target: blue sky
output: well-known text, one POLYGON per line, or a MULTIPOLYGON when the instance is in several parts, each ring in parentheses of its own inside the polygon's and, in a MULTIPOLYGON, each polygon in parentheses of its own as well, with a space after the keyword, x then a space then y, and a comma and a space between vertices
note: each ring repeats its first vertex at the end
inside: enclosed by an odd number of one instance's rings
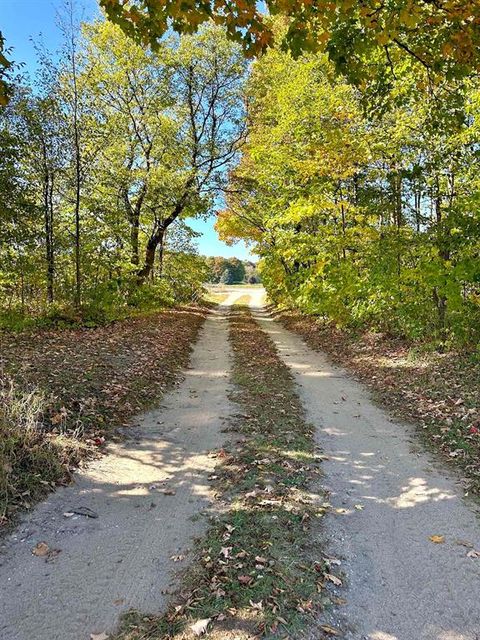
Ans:
MULTIPOLYGON (((31 38, 41 39, 48 50, 54 51, 59 48, 61 38, 56 23, 56 18, 61 2, 56 2, 52 0, 0 0, 0 28, 6 40, 7 47, 12 47, 13 51, 10 56, 15 62, 24 62, 26 70, 35 70, 35 53, 31 38)), ((243 242, 230 247, 219 240, 214 228, 215 216, 211 216, 206 220, 192 220, 188 223, 202 235, 197 241, 200 253, 207 255, 234 257, 242 259, 253 258, 243 242)), ((78 6, 83 8, 84 19, 90 19, 99 13, 97 0, 78 0, 78 6)))

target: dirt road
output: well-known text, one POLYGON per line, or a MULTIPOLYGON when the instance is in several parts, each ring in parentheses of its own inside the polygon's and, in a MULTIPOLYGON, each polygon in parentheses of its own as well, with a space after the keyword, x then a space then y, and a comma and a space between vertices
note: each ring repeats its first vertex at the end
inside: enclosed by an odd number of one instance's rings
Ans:
POLYGON ((138 417, 133 438, 122 445, 110 446, 107 455, 76 476, 73 484, 57 491, 25 518, 20 527, 0 547, 0 640, 89 640, 91 633, 111 632, 122 612, 130 608, 156 612, 164 607, 174 572, 188 561, 188 549, 194 536, 201 533, 204 524, 198 514, 211 505, 208 477, 216 462, 208 453, 223 443, 222 424, 231 411, 227 396, 230 352, 225 311, 244 291, 232 290, 220 311, 207 319, 192 356, 191 365, 179 387, 165 397, 162 408, 138 417), (32 549, 40 542, 45 542, 53 553, 47 558, 32 555, 32 549), (78 507, 87 507, 99 516, 94 518, 70 514, 78 507))
POLYGON ((478 640, 480 636, 480 557, 468 557, 472 549, 480 550, 480 524, 478 507, 464 501, 458 481, 420 449, 411 428, 391 421, 386 413, 375 406, 363 388, 320 354, 313 351, 298 337, 264 314, 257 306, 256 315, 261 326, 271 336, 284 360, 295 374, 307 412, 307 418, 317 427, 317 441, 328 456, 324 463, 325 483, 331 494, 332 514, 326 518, 326 534, 331 556, 341 559, 347 587, 337 593, 348 602, 331 616, 331 622, 341 624, 350 640, 478 640))
MULTIPOLYGON (((330 555, 340 559, 346 587, 337 592, 347 603, 329 614, 328 623, 342 626, 349 640, 480 640, 480 559, 470 552, 480 549, 480 522, 477 508, 463 499, 457 480, 419 448, 411 428, 392 422, 373 402, 362 387, 262 311, 263 289, 225 287, 228 296, 220 310, 206 321, 182 384, 164 398, 163 407, 137 418, 135 436, 126 443, 109 447, 109 454, 76 476, 74 484, 55 493, 37 507, 3 544, 0 556, 0 640, 88 640, 92 633, 111 632, 123 611, 133 607, 145 612, 161 612, 178 568, 184 566, 193 537, 204 530, 200 511, 213 508, 208 479, 216 461, 208 453, 223 445, 222 422, 233 410, 227 399, 230 361, 226 312, 231 304, 249 294, 259 325, 273 338, 281 355, 294 372, 310 421, 316 426, 317 440, 329 458, 324 462, 325 482, 331 494, 332 513, 326 517, 321 540, 327 539, 330 555), (44 541, 52 552, 48 558, 31 555, 33 547, 44 541), (84 506, 98 514, 97 519, 69 513, 84 506)), ((322 637, 319 631, 312 631, 310 639, 322 637)))

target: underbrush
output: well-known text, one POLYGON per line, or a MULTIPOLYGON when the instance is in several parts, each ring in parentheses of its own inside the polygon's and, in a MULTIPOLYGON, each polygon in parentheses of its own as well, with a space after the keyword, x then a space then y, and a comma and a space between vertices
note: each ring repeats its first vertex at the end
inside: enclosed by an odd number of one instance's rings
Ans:
POLYGON ((121 282, 110 281, 86 291, 82 305, 77 308, 69 301, 63 299, 46 306, 44 302, 23 307, 19 304, 0 310, 0 330, 13 331, 44 329, 93 328, 140 315, 151 313, 180 304, 187 304, 200 299, 204 289, 199 284, 168 277, 139 286, 132 282, 121 282))
POLYGON ((28 507, 50 489, 61 481, 67 479, 71 470, 88 451, 88 446, 71 436, 59 434, 47 434, 44 429, 43 416, 48 404, 44 394, 34 388, 23 392, 9 379, 0 380, 0 524, 6 521, 13 511, 21 507, 28 507))

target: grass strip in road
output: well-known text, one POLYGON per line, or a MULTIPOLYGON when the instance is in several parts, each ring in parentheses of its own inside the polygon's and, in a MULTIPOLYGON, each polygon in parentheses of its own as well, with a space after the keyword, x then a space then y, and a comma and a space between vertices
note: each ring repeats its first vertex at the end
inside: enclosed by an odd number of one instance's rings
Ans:
POLYGON ((263 637, 298 638, 301 630, 326 597, 326 583, 337 580, 319 549, 312 555, 312 528, 317 526, 327 507, 323 495, 313 494, 312 489, 318 482, 320 456, 316 453, 312 426, 308 424, 289 369, 281 360, 272 341, 244 308, 235 308, 230 317, 230 339, 233 350, 233 379, 235 386, 232 397, 239 410, 231 422, 231 443, 216 453, 219 463, 213 479, 222 515, 212 517, 208 531, 197 547, 195 560, 184 576, 183 587, 165 615, 156 618, 135 613, 127 614, 118 640, 136 640, 173 638, 185 640, 205 634, 212 640, 242 639, 263 637))

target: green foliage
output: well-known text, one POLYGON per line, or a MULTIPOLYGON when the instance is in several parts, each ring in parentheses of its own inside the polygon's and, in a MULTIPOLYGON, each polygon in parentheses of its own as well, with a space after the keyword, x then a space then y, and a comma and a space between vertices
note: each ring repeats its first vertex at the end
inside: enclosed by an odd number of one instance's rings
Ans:
POLYGON ((418 86, 416 73, 407 57, 395 61, 404 67, 390 100, 380 102, 367 92, 361 94, 335 73, 326 55, 308 55, 297 61, 275 49, 255 64, 249 84, 250 131, 241 161, 231 176, 228 206, 219 216, 217 227, 224 240, 250 240, 261 257, 260 268, 269 295, 275 302, 296 307, 341 325, 372 328, 417 339, 432 338, 442 343, 476 343, 480 338, 480 222, 478 205, 480 197, 478 139, 480 115, 480 88, 477 81, 445 83, 435 94, 418 86))
POLYGON ((156 53, 142 48, 109 22, 99 21, 81 26, 67 17, 65 45, 57 61, 40 50, 38 71, 32 82, 23 77, 8 105, 0 109, 0 326, 17 329, 34 325, 63 326, 80 325, 93 326, 158 306, 196 299, 207 272, 204 260, 196 256, 195 235, 184 221, 209 212, 226 181, 226 172, 238 153, 244 130, 242 91, 246 63, 239 48, 229 42, 218 28, 208 25, 195 35, 168 39, 156 53))
POLYGON ((11 89, 10 85, 8 81, 9 70, 12 65, 11 61, 7 59, 5 53, 7 53, 5 50, 5 40, 0 30, 0 107, 7 104, 10 96, 11 89))
POLYGON ((440 74, 449 78, 466 75, 479 68, 480 37, 478 27, 480 9, 476 0, 442 0, 438 2, 426 2, 419 0, 365 0, 359 3, 352 0, 338 0, 334 2, 303 0, 266 0, 266 14, 254 0, 210 0, 203 2, 166 3, 159 0, 125 2, 121 0, 99 0, 109 18, 139 42, 157 47, 163 35, 171 28, 178 33, 193 33, 203 23, 212 20, 223 28, 231 39, 240 42, 247 55, 253 56, 273 46, 275 41, 275 28, 267 16, 282 16, 285 26, 281 35, 282 46, 297 56, 306 51, 327 51, 336 68, 357 82, 371 78, 371 59, 381 55, 385 68, 390 66, 392 58, 399 50, 423 65, 433 77, 440 74))
POLYGON ((211 257, 207 257, 206 262, 208 271, 206 281, 213 283, 221 283, 225 284, 242 283, 247 279, 247 270, 250 275, 255 274, 255 266, 253 263, 243 262, 237 258, 211 257))

